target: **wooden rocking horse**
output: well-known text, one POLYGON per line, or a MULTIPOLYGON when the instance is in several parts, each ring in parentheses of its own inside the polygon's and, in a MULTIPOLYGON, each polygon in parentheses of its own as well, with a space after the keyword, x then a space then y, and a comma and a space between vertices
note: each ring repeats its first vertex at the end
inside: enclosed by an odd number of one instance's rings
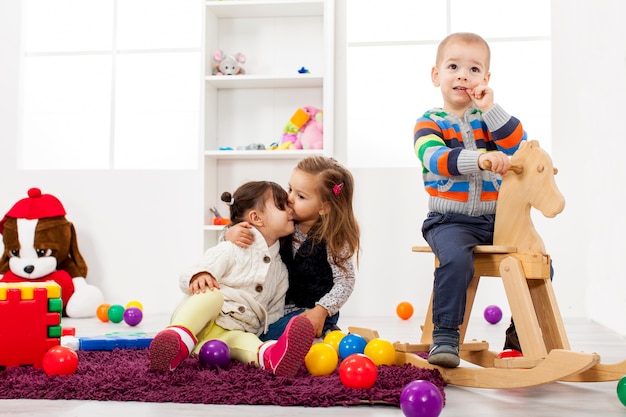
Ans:
MULTIPOLYGON (((571 351, 550 278, 550 258, 545 249, 543 241, 535 229, 530 214, 531 205, 547 217, 554 217, 564 209, 565 201, 554 180, 555 169, 549 156, 535 140, 522 144, 511 160, 513 166, 502 182, 498 201, 493 245, 475 247, 474 277, 468 289, 464 321, 460 328, 460 358, 476 366, 461 366, 457 368, 443 368, 431 364, 416 353, 428 352, 432 338, 432 296, 419 344, 395 343, 397 365, 409 363, 419 367, 438 369, 446 383, 453 385, 486 388, 513 388, 535 386, 557 381, 616 381, 626 374, 626 361, 608 365, 601 364, 599 355, 571 351), (490 351, 487 341, 464 341, 474 299, 481 276, 501 277, 523 353, 522 357, 498 358, 498 352, 490 351)), ((379 336, 375 330, 350 328, 350 332, 362 334, 367 339, 379 336)), ((432 252, 429 246, 412 247, 413 252, 432 252)))

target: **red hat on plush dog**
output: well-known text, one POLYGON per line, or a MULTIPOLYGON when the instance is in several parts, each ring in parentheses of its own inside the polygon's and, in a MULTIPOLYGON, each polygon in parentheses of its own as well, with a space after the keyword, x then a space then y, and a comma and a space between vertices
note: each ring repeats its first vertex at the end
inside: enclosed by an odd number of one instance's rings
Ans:
POLYGON ((0 235, 4 230, 4 224, 8 218, 40 219, 54 217, 58 217, 66 215, 65 209, 60 201, 55 197, 49 194, 42 194, 40 188, 32 188, 28 190, 28 197, 17 202, 6 214, 0 222, 0 235))

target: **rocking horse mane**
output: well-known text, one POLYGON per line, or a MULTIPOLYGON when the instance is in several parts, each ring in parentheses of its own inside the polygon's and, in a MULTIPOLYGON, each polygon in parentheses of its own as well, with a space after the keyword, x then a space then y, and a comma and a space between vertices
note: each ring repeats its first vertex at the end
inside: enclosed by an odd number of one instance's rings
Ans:
POLYGON ((565 201, 554 180, 556 170, 548 153, 540 147, 538 141, 534 140, 522 143, 511 159, 513 167, 503 178, 498 198, 494 236, 494 245, 499 245, 516 247, 518 252, 525 253, 539 253, 546 254, 544 243, 534 226, 531 216, 530 209, 534 207, 547 217, 554 217, 564 209, 565 201))

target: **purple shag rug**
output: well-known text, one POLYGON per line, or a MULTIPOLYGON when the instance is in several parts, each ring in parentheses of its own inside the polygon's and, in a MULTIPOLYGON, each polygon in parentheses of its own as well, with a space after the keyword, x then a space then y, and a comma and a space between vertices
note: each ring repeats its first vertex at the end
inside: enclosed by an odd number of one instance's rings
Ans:
POLYGON ((410 382, 416 380, 428 380, 439 388, 443 397, 445 384, 438 371, 420 368, 411 365, 378 367, 378 376, 374 386, 368 389, 354 389, 343 386, 337 372, 327 376, 312 377, 303 366, 295 378, 276 377, 268 371, 234 361, 225 369, 214 370, 203 367, 195 357, 190 357, 173 372, 164 374, 148 371, 148 354, 146 349, 117 349, 112 351, 78 351, 79 365, 75 374, 67 376, 47 376, 44 371, 31 366, 11 367, 0 371, 0 399, 48 399, 155 402, 267 405, 320 407, 368 404, 398 405, 402 389, 410 382))

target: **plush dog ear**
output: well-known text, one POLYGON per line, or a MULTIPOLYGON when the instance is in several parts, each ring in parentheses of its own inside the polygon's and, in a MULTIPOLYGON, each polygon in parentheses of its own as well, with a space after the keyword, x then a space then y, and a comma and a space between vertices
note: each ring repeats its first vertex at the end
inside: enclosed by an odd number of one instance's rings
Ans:
POLYGON ((16 219, 12 218, 7 218, 4 224, 3 235, 4 251, 0 260, 0 274, 3 274, 9 271, 9 258, 10 260, 9 252, 11 249, 15 249, 19 248, 19 244, 17 236, 17 223, 16 219))
POLYGON ((67 271, 72 278, 77 277, 86 277, 88 270, 87 264, 79 250, 77 240, 75 229, 73 224, 69 221, 70 231, 70 244, 68 258, 61 263, 58 269, 63 269, 67 271))
POLYGON ((87 273, 87 266, 78 248, 76 233, 73 224, 67 220, 64 216, 55 217, 40 219, 37 225, 35 237, 35 246, 41 248, 52 249, 53 253, 57 260, 57 270, 64 270, 72 277, 85 277, 87 273))

